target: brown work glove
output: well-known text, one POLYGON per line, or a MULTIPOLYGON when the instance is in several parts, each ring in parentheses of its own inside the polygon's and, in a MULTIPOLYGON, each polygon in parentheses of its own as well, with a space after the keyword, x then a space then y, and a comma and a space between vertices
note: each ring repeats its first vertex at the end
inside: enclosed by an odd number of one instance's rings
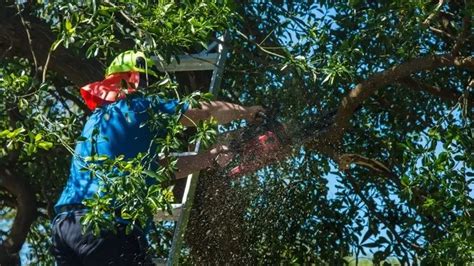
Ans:
POLYGON ((224 168, 230 163, 233 158, 235 154, 231 152, 228 146, 222 144, 218 144, 218 145, 211 149, 210 152, 214 157, 215 155, 214 159, 215 167, 224 168))
POLYGON ((262 122, 262 118, 259 115, 259 113, 265 113, 265 109, 261 106, 259 105, 257 105, 255 106, 246 107, 245 109, 246 113, 245 118, 250 124, 254 124, 262 122))

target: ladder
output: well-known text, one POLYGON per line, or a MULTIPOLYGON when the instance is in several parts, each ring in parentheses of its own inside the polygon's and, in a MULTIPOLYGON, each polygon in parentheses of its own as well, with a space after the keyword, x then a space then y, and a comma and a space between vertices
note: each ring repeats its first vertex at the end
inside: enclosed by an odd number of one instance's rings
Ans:
MULTIPOLYGON (((178 56, 178 61, 173 57, 170 63, 165 62, 162 58, 156 57, 152 57, 152 59, 159 70, 163 72, 207 71, 213 71, 210 84, 209 92, 216 96, 221 82, 227 54, 227 50, 224 45, 225 35, 224 33, 218 40, 209 45, 207 49, 198 54, 184 55, 178 56)), ((172 204, 172 214, 170 215, 165 211, 160 212, 155 215, 154 221, 176 221, 171 249, 166 260, 154 259, 155 265, 177 265, 179 261, 179 257, 188 221, 192 206, 196 188, 198 182, 199 172, 195 172, 187 177, 186 183, 181 203, 172 204)), ((195 155, 199 152, 200 144, 199 142, 195 144, 194 151, 182 153, 188 156, 195 155)), ((179 157, 180 154, 173 154, 179 157)))

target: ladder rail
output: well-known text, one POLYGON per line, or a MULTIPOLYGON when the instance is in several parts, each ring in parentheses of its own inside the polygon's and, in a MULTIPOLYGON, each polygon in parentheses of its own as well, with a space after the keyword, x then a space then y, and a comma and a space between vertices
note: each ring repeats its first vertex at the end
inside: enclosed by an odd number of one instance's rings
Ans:
MULTIPOLYGON (((213 70, 212 76, 209 88, 209 92, 216 96, 220 87, 224 70, 225 62, 227 55, 227 50, 224 44, 226 37, 225 33, 217 39, 219 40, 210 44, 207 50, 195 55, 191 55, 179 56, 177 61, 174 57, 169 64, 160 58, 156 57, 152 57, 160 71, 166 72, 189 71, 213 70), (209 53, 210 49, 218 48, 216 53, 209 53)), ((179 217, 176 222, 173 238, 172 245, 166 261, 160 260, 155 261, 160 265, 178 265, 181 248, 183 244, 185 233, 189 219, 198 182, 199 176, 199 171, 192 174, 187 177, 186 185, 179 211, 179 217)), ((177 156, 195 155, 199 152, 200 146, 199 140, 194 147, 193 151, 181 153, 176 153, 177 156)), ((176 218, 174 213, 171 218, 176 218)))
POLYGON ((218 62, 218 58, 220 57, 219 53, 203 53, 205 54, 182 55, 175 57, 171 58, 169 63, 163 59, 159 57, 155 56, 151 57, 156 63, 157 69, 162 72, 175 72, 194 71, 198 71, 213 70, 218 62))
MULTIPOLYGON (((184 237, 190 214, 199 177, 199 172, 198 172, 189 176, 187 182, 183 199, 185 201, 184 206, 175 229, 172 245, 167 264, 168 266, 178 265, 181 248, 183 243, 184 237)), ((225 33, 221 38, 222 42, 218 44, 218 53, 219 55, 217 63, 214 68, 209 90, 213 95, 217 95, 221 80, 224 64, 227 57, 226 51, 222 43, 223 43, 225 39, 225 33)), ((194 152, 198 152, 200 147, 200 142, 197 142, 195 147, 194 152)))
POLYGON ((227 50, 226 46, 223 45, 224 41, 226 38, 227 33, 223 33, 225 34, 218 40, 222 41, 217 44, 218 53, 217 64, 212 76, 209 90, 213 95, 217 96, 218 89, 220 89, 220 87, 222 79, 223 71, 224 73, 225 62, 227 58, 227 50))
POLYGON ((180 214, 174 231, 172 244, 166 265, 170 266, 174 265, 178 265, 180 253, 184 238, 186 229, 189 219, 190 214, 192 207, 193 201, 197 186, 199 177, 199 171, 188 176, 185 190, 187 190, 187 198, 182 210, 180 214))

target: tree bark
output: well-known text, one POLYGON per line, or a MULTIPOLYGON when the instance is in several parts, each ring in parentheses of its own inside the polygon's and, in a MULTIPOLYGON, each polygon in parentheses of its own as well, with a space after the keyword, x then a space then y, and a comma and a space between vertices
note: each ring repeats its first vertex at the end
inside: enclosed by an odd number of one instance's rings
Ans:
MULTIPOLYGON (((421 82, 413 78, 408 77, 400 80, 399 83, 415 90, 419 91, 423 91, 429 93, 442 99, 442 100, 449 101, 453 102, 458 101, 463 94, 460 92, 448 89, 444 89, 421 82)), ((471 106, 474 104, 474 99, 470 98, 469 102, 471 106)))
POLYGON ((332 128, 326 135, 328 139, 335 143, 339 142, 346 130, 348 129, 351 117, 359 106, 379 89, 395 82, 398 80, 408 77, 412 74, 417 72, 431 70, 443 67, 460 67, 470 69, 474 69, 474 62, 473 57, 455 57, 450 54, 445 54, 441 55, 434 55, 413 59, 404 63, 400 64, 382 72, 375 74, 359 84, 347 95, 343 98, 336 114, 335 123, 332 128))
POLYGON ((6 168, 0 168, 0 187, 4 188, 16 198, 16 212, 17 212, 8 236, 6 240, 0 245, 0 265, 14 265, 19 264, 19 252, 24 242, 25 241, 31 225, 36 218, 36 200, 33 191, 28 183, 23 176, 16 175, 6 168))
MULTIPOLYGON (((26 58, 34 62, 33 53, 34 53, 39 68, 44 68, 45 63, 52 44, 56 40, 56 36, 51 30, 48 24, 24 12, 22 14, 29 31, 31 39, 28 36, 15 5, 7 5, 4 3, 0 3, 0 57, 12 57, 16 56, 26 58)), ((85 59, 75 55, 60 45, 52 54, 48 65, 48 69, 67 77, 73 84, 80 86, 103 78, 104 67, 99 61, 92 59, 85 59)))

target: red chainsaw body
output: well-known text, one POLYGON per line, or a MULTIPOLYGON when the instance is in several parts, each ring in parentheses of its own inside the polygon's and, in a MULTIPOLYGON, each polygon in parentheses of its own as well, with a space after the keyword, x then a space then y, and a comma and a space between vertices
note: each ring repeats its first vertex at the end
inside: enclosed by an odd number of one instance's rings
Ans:
POLYGON ((265 131, 259 134, 245 143, 243 143, 243 148, 240 154, 239 153, 241 164, 231 169, 229 173, 230 177, 236 177, 244 175, 248 173, 254 172, 263 167, 278 160, 282 156, 282 151, 289 139, 286 134, 285 127, 279 123, 274 128, 265 131))

